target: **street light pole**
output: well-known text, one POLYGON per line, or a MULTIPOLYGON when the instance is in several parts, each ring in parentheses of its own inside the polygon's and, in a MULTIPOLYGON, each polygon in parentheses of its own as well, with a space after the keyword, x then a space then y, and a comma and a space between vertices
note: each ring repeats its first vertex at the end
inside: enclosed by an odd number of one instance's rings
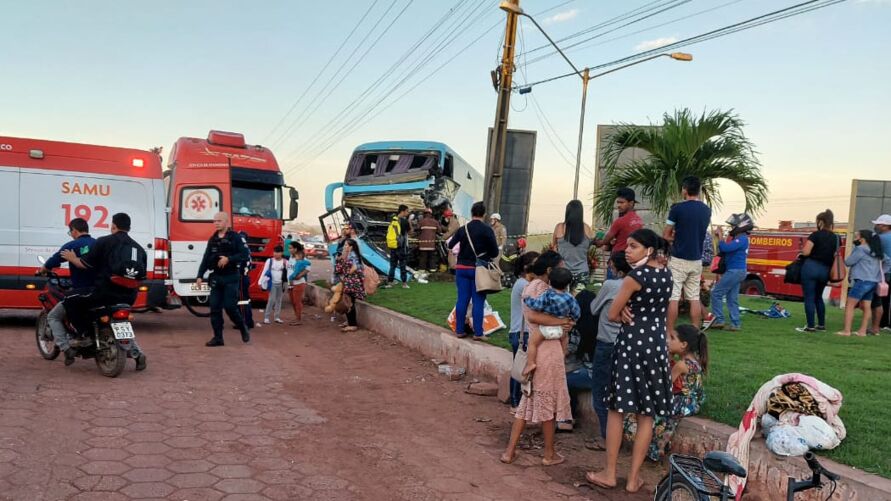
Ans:
MULTIPOLYGON (((538 23, 532 16, 521 11, 517 13, 529 19, 570 66, 581 79, 583 84, 577 152, 573 190, 573 199, 578 199, 578 188, 580 172, 586 104, 588 84, 590 80, 647 61, 663 56, 682 61, 692 61, 692 55, 679 52, 669 54, 665 53, 655 55, 606 71, 593 76, 589 76, 589 68, 580 71, 556 43, 538 23)), ((520 95, 530 92, 532 86, 546 81, 542 81, 524 86, 519 91, 520 95)), ((573 75, 569 72, 568 74, 546 80, 548 81, 573 75)))
POLYGON ((503 51, 500 72, 500 81, 497 89, 499 93, 496 109, 496 115, 490 142, 490 148, 486 166, 486 179, 485 202, 489 214, 500 211, 500 205, 503 182, 503 175, 511 92, 512 92, 512 77, 514 69, 514 63, 518 17, 522 12, 519 5, 519 0, 504 0, 499 7, 507 13, 503 51))

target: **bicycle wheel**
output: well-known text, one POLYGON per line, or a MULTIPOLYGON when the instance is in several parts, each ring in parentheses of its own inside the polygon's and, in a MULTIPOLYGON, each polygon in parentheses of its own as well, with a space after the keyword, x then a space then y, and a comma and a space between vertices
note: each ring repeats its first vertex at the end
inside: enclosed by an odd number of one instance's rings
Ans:
POLYGON ((680 475, 676 475, 670 480, 671 487, 669 492, 669 475, 666 475, 659 483, 655 492, 654 501, 708 501, 710 498, 700 492, 680 475))

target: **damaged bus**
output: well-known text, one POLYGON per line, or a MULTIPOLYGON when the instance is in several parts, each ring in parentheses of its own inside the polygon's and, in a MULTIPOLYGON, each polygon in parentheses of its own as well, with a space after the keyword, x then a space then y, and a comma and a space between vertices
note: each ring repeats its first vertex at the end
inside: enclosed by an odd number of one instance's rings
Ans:
MULTIPOLYGON (((400 203, 408 206, 413 216, 419 216, 425 208, 430 208, 436 218, 441 220, 444 211, 450 208, 462 223, 469 220, 472 204, 483 199, 484 183, 483 176, 447 145, 439 142, 413 141, 388 141, 362 144, 355 149, 348 164, 344 181, 328 185, 325 192, 326 214, 320 217, 323 233, 329 245, 335 245, 341 229, 348 224, 355 229, 361 252, 366 261, 384 275, 389 271, 389 254, 386 244, 386 231, 400 203), (335 206, 334 194, 339 188, 342 192, 341 203, 335 206)), ((413 261, 409 256, 409 267, 413 261)))

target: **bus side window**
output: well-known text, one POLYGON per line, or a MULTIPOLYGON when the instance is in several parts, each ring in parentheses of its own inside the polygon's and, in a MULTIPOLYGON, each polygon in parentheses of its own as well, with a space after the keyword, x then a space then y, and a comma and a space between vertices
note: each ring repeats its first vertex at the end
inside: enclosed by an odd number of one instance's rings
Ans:
POLYGON ((454 164, 452 155, 446 155, 444 165, 443 175, 450 178, 454 179, 454 164))
POLYGON ((357 177, 372 176, 376 173, 378 161, 378 155, 366 155, 364 158, 357 177))

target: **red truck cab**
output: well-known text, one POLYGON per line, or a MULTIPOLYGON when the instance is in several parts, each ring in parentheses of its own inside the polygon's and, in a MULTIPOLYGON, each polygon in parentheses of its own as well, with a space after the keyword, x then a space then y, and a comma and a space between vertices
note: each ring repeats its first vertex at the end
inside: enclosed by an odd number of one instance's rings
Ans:
POLYGON ((243 134, 211 130, 206 139, 183 137, 175 143, 168 159, 168 168, 164 174, 169 215, 169 229, 171 253, 171 276, 175 292, 188 300, 205 298, 208 292, 207 286, 197 287, 195 283, 198 271, 208 240, 214 231, 213 216, 220 211, 230 213, 234 231, 246 233, 252 262, 250 297, 254 300, 265 300, 268 294, 260 289, 257 283, 265 260, 272 256, 274 246, 283 244, 282 233, 283 221, 296 218, 298 195, 296 189, 285 186, 284 177, 272 152, 263 146, 246 144, 243 134))

